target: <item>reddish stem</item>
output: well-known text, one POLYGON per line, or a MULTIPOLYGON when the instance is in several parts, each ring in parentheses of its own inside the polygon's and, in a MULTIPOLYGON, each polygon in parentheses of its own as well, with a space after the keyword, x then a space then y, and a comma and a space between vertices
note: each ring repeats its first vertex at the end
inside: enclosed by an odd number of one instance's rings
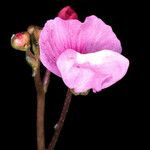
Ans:
POLYGON ((45 140, 44 125, 44 121, 45 105, 45 95, 43 87, 43 84, 41 80, 40 73, 40 65, 37 69, 37 71, 34 78, 35 85, 37 93, 37 149, 40 150, 45 150, 45 140))
POLYGON ((56 142, 57 142, 61 131, 64 124, 65 119, 68 111, 69 109, 70 104, 72 96, 72 94, 70 90, 71 89, 68 89, 64 103, 64 105, 58 122, 56 125, 54 134, 50 143, 48 147, 48 150, 54 150, 54 148, 56 144, 56 142))

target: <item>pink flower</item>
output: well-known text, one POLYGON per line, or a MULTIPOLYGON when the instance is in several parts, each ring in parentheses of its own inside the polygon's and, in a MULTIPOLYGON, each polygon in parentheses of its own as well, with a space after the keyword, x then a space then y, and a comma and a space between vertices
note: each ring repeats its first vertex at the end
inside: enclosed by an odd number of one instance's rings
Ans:
POLYGON ((65 20, 70 19, 78 19, 78 15, 77 14, 70 6, 67 6, 62 9, 61 10, 58 14, 58 18, 59 17, 65 20))
POLYGON ((54 20, 49 20, 45 25, 42 31, 41 31, 39 43, 40 45, 40 57, 41 61, 46 68, 58 76, 62 78, 64 82, 69 88, 74 90, 77 93, 85 92, 90 89, 93 89, 93 92, 97 92, 112 85, 122 78, 126 74, 129 64, 129 60, 120 54, 122 50, 120 41, 118 40, 111 27, 107 25, 100 19, 95 16, 88 16, 83 23, 77 20, 63 20, 57 16, 54 20))

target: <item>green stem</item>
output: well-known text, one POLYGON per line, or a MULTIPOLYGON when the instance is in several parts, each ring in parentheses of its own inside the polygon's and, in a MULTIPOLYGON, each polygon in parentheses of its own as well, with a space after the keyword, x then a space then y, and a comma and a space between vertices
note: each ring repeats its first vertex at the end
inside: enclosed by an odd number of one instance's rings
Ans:
POLYGON ((58 122, 56 125, 54 134, 50 143, 48 147, 48 150, 54 150, 54 148, 56 144, 56 142, 57 142, 61 131, 64 124, 65 119, 68 111, 69 109, 70 104, 72 96, 72 94, 70 90, 71 89, 68 89, 64 103, 64 105, 58 122))

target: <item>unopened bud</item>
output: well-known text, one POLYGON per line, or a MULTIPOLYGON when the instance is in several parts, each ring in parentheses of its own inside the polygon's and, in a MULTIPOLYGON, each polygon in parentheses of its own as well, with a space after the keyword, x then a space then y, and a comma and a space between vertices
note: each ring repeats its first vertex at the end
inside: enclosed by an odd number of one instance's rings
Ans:
POLYGON ((19 33, 12 35, 11 40, 11 44, 13 48, 18 50, 25 51, 29 50, 30 48, 30 36, 28 32, 23 32, 19 33))
POLYGON ((65 20, 70 19, 78 19, 78 15, 77 14, 70 6, 67 6, 60 10, 59 14, 58 12, 58 17, 59 17, 65 20))

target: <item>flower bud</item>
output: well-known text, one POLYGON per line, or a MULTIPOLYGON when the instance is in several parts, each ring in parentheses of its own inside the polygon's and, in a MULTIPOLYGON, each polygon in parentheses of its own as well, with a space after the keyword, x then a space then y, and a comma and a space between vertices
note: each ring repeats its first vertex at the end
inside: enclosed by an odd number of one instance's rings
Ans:
POLYGON ((13 48, 18 50, 25 51, 29 50, 30 48, 30 36, 28 32, 23 32, 19 33, 12 35, 11 40, 11 44, 13 48))
POLYGON ((77 14, 70 6, 67 6, 60 10, 59 14, 58 12, 58 17, 59 17, 65 20, 70 19, 78 19, 78 15, 77 14))

